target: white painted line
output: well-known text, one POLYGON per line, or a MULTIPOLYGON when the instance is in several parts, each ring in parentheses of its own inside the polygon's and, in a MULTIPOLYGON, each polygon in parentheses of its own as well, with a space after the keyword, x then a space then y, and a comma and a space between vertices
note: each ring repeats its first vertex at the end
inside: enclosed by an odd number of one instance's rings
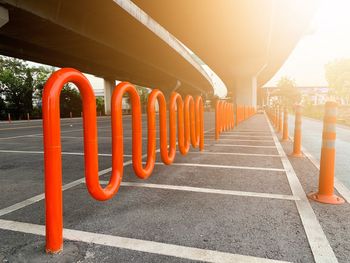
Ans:
POLYGON ((205 150, 204 151, 194 152, 190 152, 187 154, 199 154, 203 155, 203 154, 220 155, 228 155, 243 156, 247 156, 264 157, 280 157, 280 155, 270 154, 261 154, 249 153, 245 153, 227 152, 212 152, 205 150))
MULTIPOLYGON (((14 139, 28 137, 42 137, 42 133, 37 133, 35 134, 23 135, 8 137, 0 137, 0 140, 14 139)), ((74 130, 62 131, 61 130, 61 134, 64 133, 79 131, 81 131, 84 129, 72 129, 74 130)))
POLYGON ((231 137, 235 138, 236 137, 251 138, 272 138, 271 135, 249 135, 243 134, 245 135, 235 134, 229 134, 231 135, 225 134, 220 134, 220 138, 218 139, 221 139, 221 137, 227 138, 225 137, 231 137))
MULTIPOLYGON (((7 137, 0 137, 0 140, 14 139, 18 138, 31 137, 43 137, 43 134, 41 133, 37 133, 35 134, 23 135, 7 137)), ((63 133, 68 133, 72 132, 83 131, 83 128, 79 128, 81 129, 76 129, 61 131, 61 135, 63 133)), ((100 127, 98 127, 98 129, 102 128, 106 128, 102 126, 100 127)), ((100 121, 99 123, 101 123, 100 121)), ((65 126, 67 126, 66 124, 65 126)))
MULTIPOLYGON (((221 136, 245 136, 249 137, 253 136, 260 137, 271 137, 271 133, 269 132, 267 133, 263 132, 265 133, 253 132, 224 132, 219 135, 221 136)), ((216 133, 210 133, 214 135, 216 133)))
MULTIPOLYGON (((176 245, 151 241, 130 238, 108 235, 76 230, 68 229, 63 229, 63 235, 64 239, 68 240, 100 245, 143 252, 169 256, 205 262, 211 262, 230 263, 234 262, 251 263, 265 263, 282 262, 284 261, 279 261, 242 255, 216 251, 176 245)), ((41 225, 26 223, 0 219, 0 229, 43 236, 45 236, 45 226, 41 225)))
MULTIPOLYGON (((235 139, 223 138, 219 138, 219 141, 230 141, 234 142, 238 141, 245 142, 269 142, 273 143, 273 140, 264 140, 248 139, 235 139)), ((206 139, 206 141, 216 141, 218 140, 212 139, 206 139)))
POLYGON ((30 135, 23 135, 17 136, 5 137, 1 137, 0 140, 7 140, 21 138, 28 137, 32 137, 36 135, 39 135, 37 134, 32 134, 30 135))
MULTIPOLYGON (((232 169, 251 170, 273 171, 283 172, 285 171, 284 169, 276 168, 255 167, 243 166, 239 166, 221 165, 208 164, 190 163, 173 163, 170 165, 175 166, 181 166, 200 167, 213 168, 232 169)), ((165 164, 161 162, 157 162, 154 164, 159 165, 165 165, 165 164)))
POLYGON ((231 147, 240 147, 255 148, 277 148, 274 146, 265 146, 249 145, 242 145, 226 144, 215 144, 209 145, 211 144, 207 144, 204 146, 216 146, 231 147))
POLYGON ((262 133, 271 134, 269 130, 255 130, 257 131, 253 130, 241 130, 237 129, 237 130, 225 132, 226 133, 262 133))
MULTIPOLYGON (((25 200, 0 210, 0 216, 2 216, 10 213, 25 207, 29 205, 33 204, 42 200, 45 198, 45 194, 43 193, 27 199, 25 200)), ((81 178, 69 183, 62 186, 62 191, 69 189, 78 185, 84 182, 86 178, 81 178)), ((111 168, 109 168, 99 172, 98 175, 100 176, 107 173, 111 171, 111 168)), ((131 159, 130 161, 124 163, 125 166, 130 164, 132 163, 131 159)))
MULTIPOLYGON (((72 139, 78 139, 82 140, 85 138, 82 136, 62 136, 59 138, 63 139, 61 138, 72 139)), ((112 138, 112 136, 98 136, 98 139, 107 139, 111 140, 112 138)), ((128 136, 124 136, 123 139, 132 139, 132 137, 128 136)), ((32 137, 44 137, 41 135, 32 135, 32 137)), ((146 137, 142 137, 143 140, 149 139, 146 137)), ((156 140, 159 140, 159 138, 156 138, 156 140)))
MULTIPOLYGON (((202 193, 217 194, 225 195, 240 196, 250 197, 265 198, 275 199, 290 200, 294 201, 300 198, 289 195, 276 194, 264 193, 253 192, 239 191, 230 190, 216 189, 204 188, 185 186, 172 185, 156 184, 145 183, 127 182, 122 182, 121 185, 124 186, 138 187, 147 188, 152 188, 169 190, 173 190, 186 191, 202 193)), ((108 181, 100 181, 101 184, 108 184, 108 181)))
MULTIPOLYGON (((45 198, 45 194, 43 193, 27 199, 25 200, 0 210, 0 216, 1 216, 5 215, 30 205, 40 201, 44 199, 45 198)), ((85 177, 78 179, 62 186, 62 191, 69 189, 78 185, 85 182, 85 177)), ((98 175, 100 176, 105 174, 109 172, 111 172, 112 168, 109 168, 99 171, 98 175)), ((130 161, 124 162, 124 166, 130 165, 132 162, 132 160, 128 160, 130 161)))
MULTIPOLYGON (((32 154, 44 154, 44 152, 42 151, 26 151, 8 150, 0 150, 0 153, 15 153, 32 154)), ((62 155, 71 155, 84 156, 84 153, 82 152, 61 152, 62 155)), ((98 154, 98 156, 112 156, 112 154, 105 154, 101 153, 103 154, 98 154)), ((125 154, 122 156, 127 157, 131 157, 133 156, 129 154, 125 154)))
POLYGON ((6 128, 1 128, 0 131, 11 130, 27 129, 32 128, 36 128, 41 127, 39 128, 43 127, 41 125, 38 125, 34 126, 29 126, 17 127, 19 126, 6 128))
POLYGON ((334 263, 338 262, 336 257, 332 249, 314 212, 304 191, 300 182, 288 158, 285 153, 281 144, 275 133, 273 132, 273 128, 265 112, 265 117, 272 133, 278 151, 281 156, 281 160, 284 167, 285 168, 288 181, 293 194, 293 196, 298 196, 300 199, 300 201, 296 201, 296 205, 312 252, 316 263, 334 263))
MULTIPOLYGON (((25 200, 5 208, 1 209, 0 210, 0 216, 10 213, 25 207, 32 204, 40 201, 44 199, 45 197, 44 193, 43 193, 27 199, 25 200)), ((62 186, 62 190, 66 190, 82 183, 85 181, 85 177, 82 178, 62 186)), ((113 169, 112 168, 108 168, 99 172, 98 175, 100 176, 109 172, 113 169)), ((131 164, 133 160, 128 160, 130 161, 124 162, 124 167, 131 164)), ((205 133, 209 132, 215 128, 206 131, 203 133, 205 133)), ((147 154, 145 154, 141 157, 143 158, 147 156, 147 154)), ((160 152, 160 149, 157 149, 156 152, 160 152)))
MULTIPOLYGON (((33 126, 25 126, 19 127, 17 126, 15 127, 1 128, 0 131, 11 130, 29 129, 30 128, 42 128, 42 125, 37 125, 33 126)), ((73 123, 69 123, 67 124, 63 124, 59 125, 62 127, 63 126, 68 126, 72 124, 73 123)))

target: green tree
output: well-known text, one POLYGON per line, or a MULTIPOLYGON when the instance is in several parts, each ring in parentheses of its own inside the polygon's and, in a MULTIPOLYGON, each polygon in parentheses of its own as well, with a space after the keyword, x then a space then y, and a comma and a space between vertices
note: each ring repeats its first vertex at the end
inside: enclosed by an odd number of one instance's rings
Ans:
POLYGON ((148 96, 149 96, 151 90, 148 88, 136 85, 136 88, 138 93, 140 97, 141 106, 142 112, 145 112, 146 110, 148 100, 148 96))
POLYGON ((24 117, 26 113, 31 113, 32 111, 33 78, 31 71, 23 61, 13 58, 8 58, 0 57, 0 87, 1 93, 5 102, 6 112, 7 110, 11 114, 13 118, 18 119, 24 117))
POLYGON ((4 99, 2 97, 2 93, 0 89, 0 119, 4 119, 6 116, 6 105, 4 99))
POLYGON ((99 114, 99 112, 104 113, 104 106, 105 108, 104 102, 104 98, 102 97, 96 97, 96 110, 99 114))
POLYGON ((38 67, 33 67, 31 71, 32 71, 33 76, 34 80, 33 84, 34 86, 34 99, 39 100, 41 100, 42 96, 43 89, 46 82, 49 77, 55 70, 55 68, 53 67, 40 66, 38 67))
POLYGON ((345 100, 345 103, 349 104, 350 100, 350 59, 338 59, 333 61, 326 64, 325 67, 325 76, 330 88, 329 94, 333 96, 340 100, 345 100))
POLYGON ((60 109, 61 117, 69 117, 71 111, 74 117, 80 116, 80 115, 82 111, 82 101, 80 95, 80 94, 77 89, 73 87, 70 83, 69 83, 64 86, 64 87, 61 92, 60 97, 60 109))
POLYGON ((280 104, 290 107, 294 104, 300 102, 301 98, 301 94, 299 90, 297 89, 296 84, 294 80, 288 77, 284 76, 278 81, 277 86, 277 90, 273 91, 271 95, 271 96, 275 96, 277 97, 280 104))

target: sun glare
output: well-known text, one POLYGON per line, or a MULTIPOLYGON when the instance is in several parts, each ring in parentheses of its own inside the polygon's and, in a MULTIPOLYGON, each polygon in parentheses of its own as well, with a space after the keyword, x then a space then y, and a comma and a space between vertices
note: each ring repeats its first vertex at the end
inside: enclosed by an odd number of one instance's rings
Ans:
POLYGON ((278 72, 265 86, 275 86, 278 80, 283 76, 288 76, 294 79, 299 86, 323 86, 327 85, 325 77, 324 66, 329 62, 339 58, 346 58, 350 57, 350 35, 349 31, 350 25, 350 15, 349 17, 350 4, 350 0, 323 0, 321 4, 304 36, 299 42, 297 46, 283 66, 278 72))

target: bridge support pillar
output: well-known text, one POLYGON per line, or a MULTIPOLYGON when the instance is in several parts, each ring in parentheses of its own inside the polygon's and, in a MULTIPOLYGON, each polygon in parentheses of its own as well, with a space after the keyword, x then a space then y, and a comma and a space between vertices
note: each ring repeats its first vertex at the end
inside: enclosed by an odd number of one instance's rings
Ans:
POLYGON ((240 77, 236 79, 234 87, 235 87, 235 96, 237 105, 243 105, 255 107, 257 106, 257 78, 254 76, 247 76, 243 77, 240 77))
POLYGON ((104 95, 105 113, 106 115, 110 115, 111 113, 111 101, 112 95, 115 85, 115 80, 111 78, 104 78, 104 95))

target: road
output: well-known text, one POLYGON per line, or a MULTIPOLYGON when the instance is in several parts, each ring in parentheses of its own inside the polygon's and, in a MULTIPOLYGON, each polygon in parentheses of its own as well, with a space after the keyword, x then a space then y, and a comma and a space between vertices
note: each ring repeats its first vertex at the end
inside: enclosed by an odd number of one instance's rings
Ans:
MULTIPOLYGON (((350 189, 350 128, 342 125, 338 125, 337 128, 336 153, 336 176, 346 187, 350 189)), ((307 149, 311 153, 315 159, 319 162, 321 150, 322 136, 323 122, 319 120, 303 117, 302 122, 302 143, 303 147, 307 149)), ((290 136, 294 136, 294 115, 290 115, 289 122, 289 128, 290 136)))

